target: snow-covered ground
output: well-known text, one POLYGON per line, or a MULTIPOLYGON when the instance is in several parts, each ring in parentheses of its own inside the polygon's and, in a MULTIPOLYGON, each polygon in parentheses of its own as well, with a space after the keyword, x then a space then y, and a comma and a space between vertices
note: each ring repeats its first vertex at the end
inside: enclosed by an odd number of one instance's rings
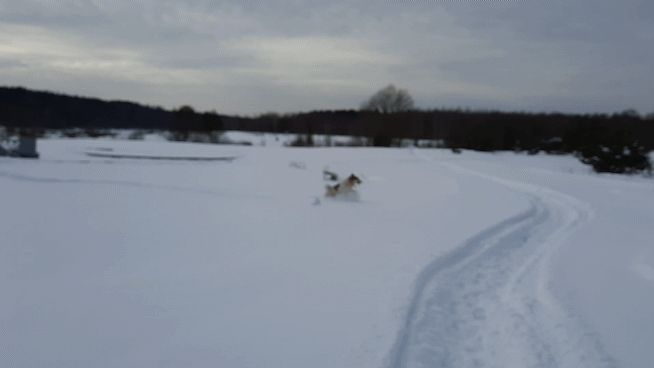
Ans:
POLYGON ((328 148, 284 148, 276 135, 256 135, 253 146, 215 145, 145 141, 54 139, 38 141, 39 160, 0 158, 0 366, 59 367, 508 367, 646 367, 654 358, 654 179, 593 174, 572 156, 490 154, 429 149, 328 148), (354 172, 363 180, 358 201, 325 200, 322 171, 325 166, 343 176, 354 172), (150 159, 152 158, 229 158, 233 160, 186 160, 150 159))

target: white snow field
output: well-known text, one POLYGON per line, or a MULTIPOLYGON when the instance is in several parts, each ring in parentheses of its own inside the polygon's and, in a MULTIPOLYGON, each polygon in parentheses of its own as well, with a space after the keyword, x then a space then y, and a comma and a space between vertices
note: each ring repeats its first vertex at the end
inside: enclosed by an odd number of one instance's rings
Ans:
POLYGON ((160 142, 78 139, 38 140, 39 160, 0 157, 0 367, 648 367, 654 360, 654 179, 593 174, 573 157, 464 152, 460 155, 438 149, 286 148, 269 143, 264 147, 160 142), (358 200, 326 200, 322 172, 325 166, 343 176, 354 173, 362 179, 358 200))

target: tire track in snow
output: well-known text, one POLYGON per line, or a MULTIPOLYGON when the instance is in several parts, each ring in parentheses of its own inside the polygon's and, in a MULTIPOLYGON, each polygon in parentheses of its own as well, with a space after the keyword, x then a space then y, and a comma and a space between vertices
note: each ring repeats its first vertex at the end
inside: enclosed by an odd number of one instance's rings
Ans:
POLYGON ((271 198, 271 195, 259 194, 244 194, 224 192, 218 192, 213 190, 180 186, 132 181, 108 180, 82 179, 69 179, 57 178, 39 177, 31 176, 4 171, 0 171, 0 178, 8 178, 12 180, 21 181, 50 184, 50 183, 69 184, 98 185, 104 185, 140 188, 151 188, 155 189, 208 195, 220 197, 255 199, 267 198, 271 198))
POLYGON ((598 338, 578 319, 564 310, 548 292, 548 264, 552 254, 580 226, 593 217, 590 207, 575 198, 550 189, 504 179, 465 169, 451 163, 442 164, 457 173, 477 176, 529 195, 533 198, 530 209, 481 232, 450 253, 433 261, 419 274, 403 326, 387 361, 392 368, 411 367, 614 367, 616 363, 607 355, 598 338))

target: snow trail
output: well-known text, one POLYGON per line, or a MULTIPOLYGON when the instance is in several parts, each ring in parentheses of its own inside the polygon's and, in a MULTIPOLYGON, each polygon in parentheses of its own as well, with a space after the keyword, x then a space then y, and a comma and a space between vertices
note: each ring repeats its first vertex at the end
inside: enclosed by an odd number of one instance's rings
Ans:
POLYGON ((407 311, 404 325, 387 360, 387 366, 392 368, 411 367, 615 367, 615 362, 605 351, 598 338, 576 317, 566 312, 550 294, 548 289, 549 277, 549 259, 574 231, 592 218, 593 213, 589 206, 575 198, 548 188, 508 180, 465 169, 452 163, 441 163, 446 167, 460 174, 478 176, 533 197, 530 209, 482 232, 448 254, 433 261, 421 272, 416 281, 414 294, 407 311))

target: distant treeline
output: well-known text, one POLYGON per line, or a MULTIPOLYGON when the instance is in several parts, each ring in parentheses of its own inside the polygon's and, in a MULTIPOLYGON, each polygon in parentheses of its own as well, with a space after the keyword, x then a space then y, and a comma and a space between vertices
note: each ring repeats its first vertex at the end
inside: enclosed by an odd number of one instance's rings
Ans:
POLYGON ((556 152, 572 152, 595 142, 636 142, 648 151, 654 149, 654 117, 642 118, 636 111, 628 110, 613 114, 580 114, 476 111, 449 109, 419 110, 387 114, 371 111, 346 110, 330 111, 318 111, 282 115, 271 113, 252 118, 220 115, 214 112, 196 112, 189 105, 173 111, 121 101, 104 101, 97 99, 68 96, 47 92, 30 91, 23 88, 0 87, 0 124, 12 128, 31 129, 104 128, 163 129, 181 132, 231 130, 288 133, 308 135, 316 134, 341 135, 371 138, 367 141, 376 146, 392 146, 402 139, 424 139, 441 141, 444 147, 487 151, 502 150, 544 150, 556 152))
POLYGON ((29 128, 61 129, 72 128, 132 128, 155 129, 168 129, 172 127, 174 119, 174 113, 160 108, 149 107, 126 101, 104 101, 99 99, 70 96, 48 92, 32 91, 18 87, 0 87, 0 124, 8 127, 29 128))
POLYGON ((619 136, 628 141, 637 141, 649 149, 654 149, 654 119, 642 119, 638 114, 631 110, 611 115, 579 115, 556 113, 546 114, 487 111, 466 111, 458 109, 440 109, 436 110, 402 112, 387 114, 370 111, 320 111, 281 116, 269 114, 253 119, 233 119, 224 125, 228 129, 309 134, 325 134, 370 137, 376 146, 387 146, 400 139, 423 139, 440 140, 448 147, 464 148, 484 151, 545 148, 554 150, 561 149, 572 151, 574 147, 562 147, 563 143, 577 146, 585 140, 602 140, 607 137, 619 136))

